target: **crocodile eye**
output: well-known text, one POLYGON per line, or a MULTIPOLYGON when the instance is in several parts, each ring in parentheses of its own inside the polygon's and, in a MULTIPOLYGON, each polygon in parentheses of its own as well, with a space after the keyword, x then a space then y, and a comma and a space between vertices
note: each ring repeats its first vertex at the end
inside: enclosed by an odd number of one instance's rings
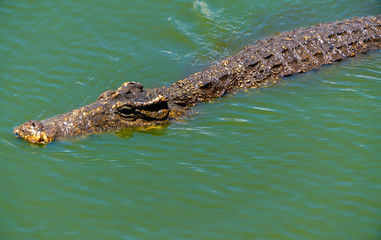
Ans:
POLYGON ((129 106, 122 106, 116 109, 116 113, 120 115, 122 118, 130 120, 133 120, 137 118, 137 115, 135 109, 129 106))
POLYGON ((139 118, 149 120, 163 120, 167 118, 169 113, 168 105, 167 100, 162 96, 160 95, 153 99, 149 99, 140 97, 131 101, 126 102, 128 103, 122 103, 118 106, 115 107, 115 113, 124 119, 131 121, 139 118))

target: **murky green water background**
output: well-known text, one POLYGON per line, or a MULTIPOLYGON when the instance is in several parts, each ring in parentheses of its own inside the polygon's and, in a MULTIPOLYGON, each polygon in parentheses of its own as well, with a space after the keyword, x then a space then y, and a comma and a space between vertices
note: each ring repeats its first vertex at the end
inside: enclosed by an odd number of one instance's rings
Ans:
POLYGON ((381 239, 381 56, 379 51, 306 74, 290 77, 275 86, 241 93, 197 106, 197 114, 160 131, 123 134, 105 134, 57 142, 44 147, 33 146, 14 137, 11 129, 29 119, 43 119, 91 103, 105 90, 118 88, 125 81, 141 81, 147 88, 168 85, 236 52, 245 46, 267 36, 299 27, 357 16, 381 14, 381 1, 346 0, 296 1, 205 0, 187 1, 178 0, 106 1, 76 0, 52 1, 2 0, 0 4, 0 214, 0 239, 220 239, 381 239))

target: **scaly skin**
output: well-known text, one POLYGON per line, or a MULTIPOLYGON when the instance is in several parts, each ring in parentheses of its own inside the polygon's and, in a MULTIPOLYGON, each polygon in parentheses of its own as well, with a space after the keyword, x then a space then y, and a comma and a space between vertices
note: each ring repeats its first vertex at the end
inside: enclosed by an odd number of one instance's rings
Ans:
POLYGON ((288 32, 282 33, 276 36, 267 38, 245 48, 237 54, 173 84, 169 87, 144 90, 142 85, 134 82, 127 82, 115 91, 108 91, 102 94, 95 103, 77 109, 42 121, 29 121, 14 129, 14 133, 19 137, 33 143, 44 144, 66 137, 97 133, 105 131, 115 131, 130 127, 141 127, 164 124, 177 119, 186 113, 188 109, 197 104, 211 99, 220 97, 224 94, 246 88, 256 88, 278 81, 280 77, 306 72, 321 66, 373 50, 381 48, 381 15, 365 17, 356 17, 346 20, 317 25, 288 32))

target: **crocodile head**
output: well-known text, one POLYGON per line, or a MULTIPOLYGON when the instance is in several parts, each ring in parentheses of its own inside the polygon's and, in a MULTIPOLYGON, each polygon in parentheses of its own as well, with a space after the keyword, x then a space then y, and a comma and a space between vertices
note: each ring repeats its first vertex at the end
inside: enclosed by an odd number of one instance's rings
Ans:
POLYGON ((140 119, 139 123, 141 123, 141 120, 149 121, 162 120, 167 118, 169 112, 168 108, 168 104, 165 98, 161 95, 151 96, 146 92, 144 90, 142 84, 133 82, 126 82, 119 88, 115 91, 107 91, 100 95, 97 101, 114 103, 111 108, 114 110, 114 114, 124 121, 128 121, 128 124, 133 124, 132 121, 140 119))
POLYGON ((57 139, 61 139, 66 137, 82 135, 106 131, 114 131, 129 127, 142 127, 152 125, 161 124, 168 121, 169 110, 167 100, 161 95, 151 91, 147 92, 140 83, 131 82, 127 82, 114 91, 107 91, 100 95, 97 101, 91 104, 71 111, 67 113, 61 114, 45 120, 39 121, 31 120, 15 128, 13 132, 19 137, 33 143, 43 144, 51 142, 57 139))

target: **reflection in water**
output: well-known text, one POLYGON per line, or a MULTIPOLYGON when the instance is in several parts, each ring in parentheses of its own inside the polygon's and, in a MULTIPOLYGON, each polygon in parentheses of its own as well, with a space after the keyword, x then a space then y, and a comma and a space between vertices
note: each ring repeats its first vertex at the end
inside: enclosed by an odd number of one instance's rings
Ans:
POLYGON ((165 136, 167 133, 167 127, 170 125, 156 125, 158 126, 153 126, 138 128, 139 129, 129 128, 123 129, 115 133, 118 137, 123 138, 129 139, 133 137, 136 133, 141 133, 148 134, 154 136, 165 136))

